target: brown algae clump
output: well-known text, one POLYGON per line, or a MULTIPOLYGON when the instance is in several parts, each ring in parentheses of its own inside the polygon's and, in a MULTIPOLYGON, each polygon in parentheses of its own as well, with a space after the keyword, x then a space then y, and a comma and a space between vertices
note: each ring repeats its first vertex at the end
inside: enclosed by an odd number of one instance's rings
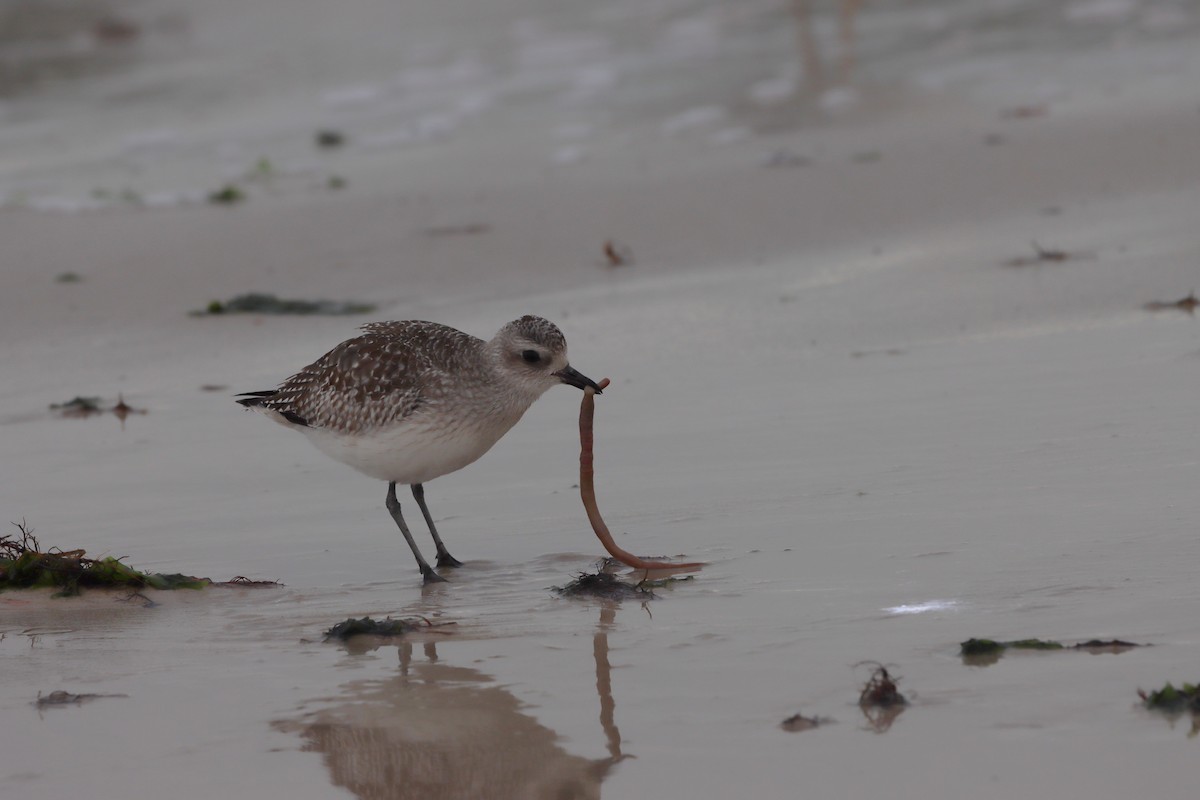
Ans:
POLYGON ((898 678, 894 678, 882 664, 875 663, 875 668, 860 694, 859 705, 865 708, 870 707, 885 708, 907 705, 908 701, 898 690, 897 684, 898 678))
POLYGON ((612 574, 603 570, 593 573, 581 573, 572 581, 564 586, 552 588, 555 592, 564 597, 591 597, 610 600, 635 599, 653 599, 655 596, 651 588, 642 583, 632 584, 622 581, 612 574))
POLYGON ((877 662, 862 662, 875 667, 860 693, 859 704, 870 729, 877 733, 885 733, 908 706, 908 700, 898 691, 897 684, 900 678, 892 676, 885 666, 877 662))

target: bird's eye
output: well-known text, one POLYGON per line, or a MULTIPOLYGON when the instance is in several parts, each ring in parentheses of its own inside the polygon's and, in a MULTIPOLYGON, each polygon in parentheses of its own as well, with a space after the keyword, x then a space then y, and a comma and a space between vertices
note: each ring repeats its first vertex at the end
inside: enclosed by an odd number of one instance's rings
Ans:
POLYGON ((521 354, 521 356, 525 362, 532 364, 539 362, 541 357, 537 351, 533 350, 524 350, 521 354))

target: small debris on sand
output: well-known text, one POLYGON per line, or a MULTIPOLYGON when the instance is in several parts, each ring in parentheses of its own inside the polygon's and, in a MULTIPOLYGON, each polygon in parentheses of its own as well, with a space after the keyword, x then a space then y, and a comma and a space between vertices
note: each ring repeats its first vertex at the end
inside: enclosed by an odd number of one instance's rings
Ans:
POLYGON ((103 413, 100 407, 100 397, 93 397, 78 396, 63 403, 49 404, 49 409, 53 411, 59 411, 61 416, 68 418, 83 418, 97 414, 103 413))
POLYGON ((1150 646, 1115 639, 1105 641, 1094 639, 1086 642, 1080 643, 1073 645, 1071 649, 1080 650, 1095 654, 1119 654, 1135 648, 1150 646))
POLYGON ((123 396, 119 394, 117 403, 110 411, 123 423, 132 414, 139 414, 143 415, 148 412, 144 409, 135 409, 124 402, 123 396))
POLYGON ((285 315, 353 315, 373 312, 377 307, 372 304, 346 301, 283 299, 269 293, 248 293, 236 296, 224 302, 214 300, 209 303, 204 310, 190 312, 192 316, 220 315, 238 313, 285 315))
POLYGON ((1030 256, 1015 257, 1003 263, 1007 267, 1020 267, 1031 266, 1051 262, 1063 262, 1073 260, 1080 260, 1095 259, 1095 253, 1073 253, 1059 249, 1045 249, 1034 240, 1031 244, 1035 254, 1030 256))
POLYGON ((790 732, 800 732, 812 730, 817 728, 834 722, 832 718, 816 716, 812 717, 806 717, 799 713, 787 718, 780 723, 780 727, 785 731, 790 732))
POLYGON ((346 138, 345 134, 339 131, 331 129, 323 129, 317 131, 314 136, 314 140, 317 147, 324 149, 336 149, 346 144, 346 138))
POLYGON ((244 576, 237 576, 227 581, 215 585, 221 585, 233 587, 256 587, 279 586, 283 586, 279 581, 271 580, 256 580, 248 578, 244 576))
POLYGON ((604 243, 603 250, 608 266, 613 267, 628 266, 633 264, 634 259, 632 251, 628 246, 615 240, 610 239, 604 243))
POLYGON ((1169 311, 1181 311, 1194 317, 1197 306, 1200 306, 1200 302, 1193 291, 1183 298, 1172 302, 1154 301, 1144 304, 1143 308, 1148 311, 1154 312, 1169 311))
POLYGON ((134 408, 125 403, 123 396, 119 394, 117 403, 111 407, 104 407, 100 397, 88 396, 78 396, 64 403, 52 404, 48 406, 50 410, 58 412, 61 417, 80 419, 107 413, 111 413, 123 422, 130 415, 143 415, 149 412, 145 409, 134 408))
POLYGON ((125 694, 76 694, 61 690, 57 690, 45 695, 39 694, 33 704, 39 708, 73 705, 79 705, 92 700, 103 698, 124 698, 129 696, 125 694))

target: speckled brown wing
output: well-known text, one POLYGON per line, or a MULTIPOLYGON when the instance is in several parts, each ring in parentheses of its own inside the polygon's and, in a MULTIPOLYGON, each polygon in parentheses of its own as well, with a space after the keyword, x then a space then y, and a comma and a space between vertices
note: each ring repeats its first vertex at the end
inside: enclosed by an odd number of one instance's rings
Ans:
POLYGON ((264 397, 256 404, 276 411, 295 424, 353 434, 390 424, 416 413, 424 404, 437 399, 436 394, 454 368, 454 353, 462 351, 465 340, 481 344, 477 339, 447 326, 421 321, 371 323, 363 327, 365 334, 341 343, 312 364, 290 377, 270 397, 264 397))

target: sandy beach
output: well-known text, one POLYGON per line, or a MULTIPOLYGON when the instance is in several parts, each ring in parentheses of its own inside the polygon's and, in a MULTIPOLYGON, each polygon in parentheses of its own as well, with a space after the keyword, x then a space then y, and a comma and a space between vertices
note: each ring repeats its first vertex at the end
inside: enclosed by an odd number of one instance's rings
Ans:
POLYGON ((1200 288, 1200 7, 1170 0, 876 0, 860 10, 846 79, 834 3, 814 5, 823 80, 805 70, 792 2, 685 0, 354 2, 141 0, 0 34, 0 55, 22 69, 0 75, 0 509, 48 545, 119 557, 143 571, 280 581, 281 586, 147 592, 154 606, 117 591, 54 599, 49 590, 0 592, 0 798, 74 797, 643 798, 1192 798, 1193 720, 1143 710, 1137 691, 1199 681, 1200 329, 1184 299, 1200 288), (622 548, 707 562, 705 569, 643 601, 570 600, 554 592, 603 556, 578 499, 578 391, 553 389, 479 462, 425 486, 440 531, 464 567, 425 587, 384 506, 385 487, 323 456, 302 438, 237 407, 233 393, 270 388, 374 319, 433 319, 484 337, 526 312, 557 322, 580 372, 614 381, 596 403, 598 501, 622 548), (347 316, 193 315, 245 292, 376 304, 374 313, 347 316), (958 645, 969 638, 1149 643, 1123 652, 1009 652, 990 665, 964 663, 958 645), (436 625, 393 642, 323 643, 332 624, 361 616, 425 619, 436 625), (857 703, 875 662, 886 665, 910 703, 896 717, 868 717, 857 703), (82 395, 124 402, 146 414, 66 419, 48 407, 82 395), (57 690, 100 697, 58 708, 35 702, 57 690), (795 713, 823 720, 811 731, 780 728, 795 713), (209 202, 232 186, 240 202, 209 202))

